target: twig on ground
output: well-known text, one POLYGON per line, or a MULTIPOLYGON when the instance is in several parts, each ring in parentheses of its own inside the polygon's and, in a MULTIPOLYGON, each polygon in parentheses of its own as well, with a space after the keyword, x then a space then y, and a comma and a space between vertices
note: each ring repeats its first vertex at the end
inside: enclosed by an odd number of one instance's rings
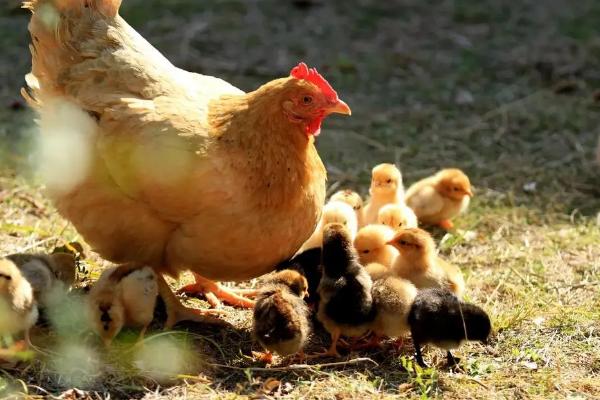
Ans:
POLYGON ((305 370, 344 366, 358 364, 368 362, 378 366, 378 363, 371 359, 365 357, 363 358, 357 358, 345 361, 316 364, 294 364, 289 366, 268 368, 264 367, 239 367, 222 364, 210 363, 208 365, 219 368, 222 368, 238 370, 246 370, 264 372, 282 371, 305 370))

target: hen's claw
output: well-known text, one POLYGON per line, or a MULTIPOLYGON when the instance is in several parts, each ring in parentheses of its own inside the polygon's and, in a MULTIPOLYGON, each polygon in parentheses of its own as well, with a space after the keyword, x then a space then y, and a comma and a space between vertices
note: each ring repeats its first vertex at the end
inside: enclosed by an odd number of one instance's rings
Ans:
POLYGON ((194 273, 196 280, 194 284, 187 285, 177 291, 180 293, 184 293, 193 295, 204 294, 206 297, 210 305, 215 308, 219 307, 222 301, 235 307, 246 308, 253 308, 255 303, 254 301, 236 293, 236 290, 232 290, 224 287, 217 283, 208 279, 202 277, 194 273))

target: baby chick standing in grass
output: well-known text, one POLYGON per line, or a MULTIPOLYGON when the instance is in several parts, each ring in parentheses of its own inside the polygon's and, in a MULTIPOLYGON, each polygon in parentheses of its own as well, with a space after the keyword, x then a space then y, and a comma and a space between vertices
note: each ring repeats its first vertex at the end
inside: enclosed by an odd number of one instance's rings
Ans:
POLYGON ((406 194, 406 204, 413 209, 419 221, 424 224, 433 225, 438 225, 447 230, 454 228, 451 220, 467 209, 473 194, 469 178, 461 170, 452 168, 453 169, 444 169, 432 176, 421 180, 413 184, 408 190, 406 194))
POLYGON ((12 344, 13 335, 24 333, 25 339, 25 348, 30 344, 29 331, 36 322, 38 318, 38 310, 30 283, 25 279, 18 268, 11 260, 5 258, 0 260, 0 342, 4 342, 8 341, 8 345, 12 344))
POLYGON ((370 224, 377 223, 379 211, 382 207, 388 204, 404 204, 404 187, 401 172, 395 165, 384 163, 373 167, 371 184, 369 192, 370 198, 364 209, 364 217, 363 221, 365 225, 370 224))
POLYGON ((45 307, 49 306, 49 302, 53 301, 53 296, 58 294, 64 293, 69 290, 75 281, 76 273, 76 263, 75 258, 72 254, 59 252, 50 255, 42 254, 31 254, 19 253, 10 255, 6 257, 17 265, 22 274, 32 287, 35 299, 40 306, 45 307))
POLYGON ((276 273, 268 280, 266 285, 260 292, 256 299, 253 316, 253 336, 267 352, 263 354, 257 354, 262 360, 268 363, 272 363, 272 352, 285 356, 300 353, 300 359, 304 357, 303 350, 310 332, 309 311, 303 299, 307 295, 308 285, 306 279, 295 270, 283 270, 276 273))
POLYGON ((363 200, 357 192, 347 189, 344 190, 341 190, 333 194, 330 199, 330 202, 336 201, 340 201, 345 203, 349 205, 354 209, 357 216, 358 227, 362 227, 364 225, 363 220, 363 200))
POLYGON ((365 265, 372 263, 378 263, 389 269, 398 255, 398 251, 394 247, 387 244, 394 236, 394 231, 390 228, 384 225, 372 224, 374 225, 368 225, 360 229, 354 240, 354 246, 358 254, 361 264, 365 265))
POLYGON ((389 204, 382 207, 379 211, 377 220, 379 224, 385 225, 396 231, 402 229, 414 228, 418 227, 418 220, 413 210, 405 204, 389 204))
POLYGON ((347 228, 351 238, 354 239, 358 229, 357 217, 353 208, 345 202, 337 201, 330 201, 324 206, 321 219, 312 235, 302 246, 297 255, 306 250, 322 246, 323 230, 326 225, 330 223, 338 223, 343 225, 347 228))
POLYGON ((449 367, 455 365, 459 360, 454 358, 450 350, 458 347, 466 340, 486 342, 491 331, 491 323, 488 315, 478 306, 462 302, 452 293, 444 289, 425 289, 418 293, 411 307, 408 320, 415 349, 415 356, 419 365, 427 367, 422 357, 421 345, 432 344, 447 351, 447 359, 449 367))
POLYGON ((340 224, 330 224, 325 226, 323 234, 322 259, 323 275, 318 288, 320 299, 317 315, 318 319, 331 336, 331 345, 327 352, 318 355, 333 356, 339 356, 337 345, 340 336, 359 337, 366 333, 375 316, 371 292, 372 286, 372 281, 369 275, 360 263, 352 244, 352 238, 346 227, 340 224))
POLYGON ((400 255, 396 258, 392 268, 392 273, 396 276, 409 280, 419 289, 428 288, 445 288, 449 290, 459 297, 461 297, 465 289, 465 285, 462 273, 459 268, 443 260, 437 255, 434 240, 428 232, 418 228, 399 231, 389 243, 399 251, 400 255))

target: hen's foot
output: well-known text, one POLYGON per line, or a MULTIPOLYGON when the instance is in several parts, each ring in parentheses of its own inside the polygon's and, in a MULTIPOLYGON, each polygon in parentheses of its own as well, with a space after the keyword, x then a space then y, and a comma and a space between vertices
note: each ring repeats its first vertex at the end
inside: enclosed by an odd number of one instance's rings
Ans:
POLYGON ((454 228, 454 224, 449 220, 443 220, 438 223, 438 224, 440 227, 448 231, 448 230, 452 230, 454 228))
POLYGON ((196 295, 203 294, 211 306, 215 308, 219 307, 221 305, 221 301, 235 307, 246 308, 253 308, 255 303, 253 300, 236 293, 236 290, 232 290, 224 287, 217 283, 208 279, 202 277, 194 273, 196 280, 195 284, 186 285, 177 292, 181 293, 185 293, 189 295, 196 295))

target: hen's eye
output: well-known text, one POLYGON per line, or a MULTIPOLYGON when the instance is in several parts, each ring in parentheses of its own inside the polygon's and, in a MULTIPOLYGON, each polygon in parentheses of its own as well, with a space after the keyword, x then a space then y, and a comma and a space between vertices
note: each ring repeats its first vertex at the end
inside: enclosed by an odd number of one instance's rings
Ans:
POLYGON ((312 103, 312 99, 313 100, 311 96, 304 96, 302 100, 305 105, 312 103))

